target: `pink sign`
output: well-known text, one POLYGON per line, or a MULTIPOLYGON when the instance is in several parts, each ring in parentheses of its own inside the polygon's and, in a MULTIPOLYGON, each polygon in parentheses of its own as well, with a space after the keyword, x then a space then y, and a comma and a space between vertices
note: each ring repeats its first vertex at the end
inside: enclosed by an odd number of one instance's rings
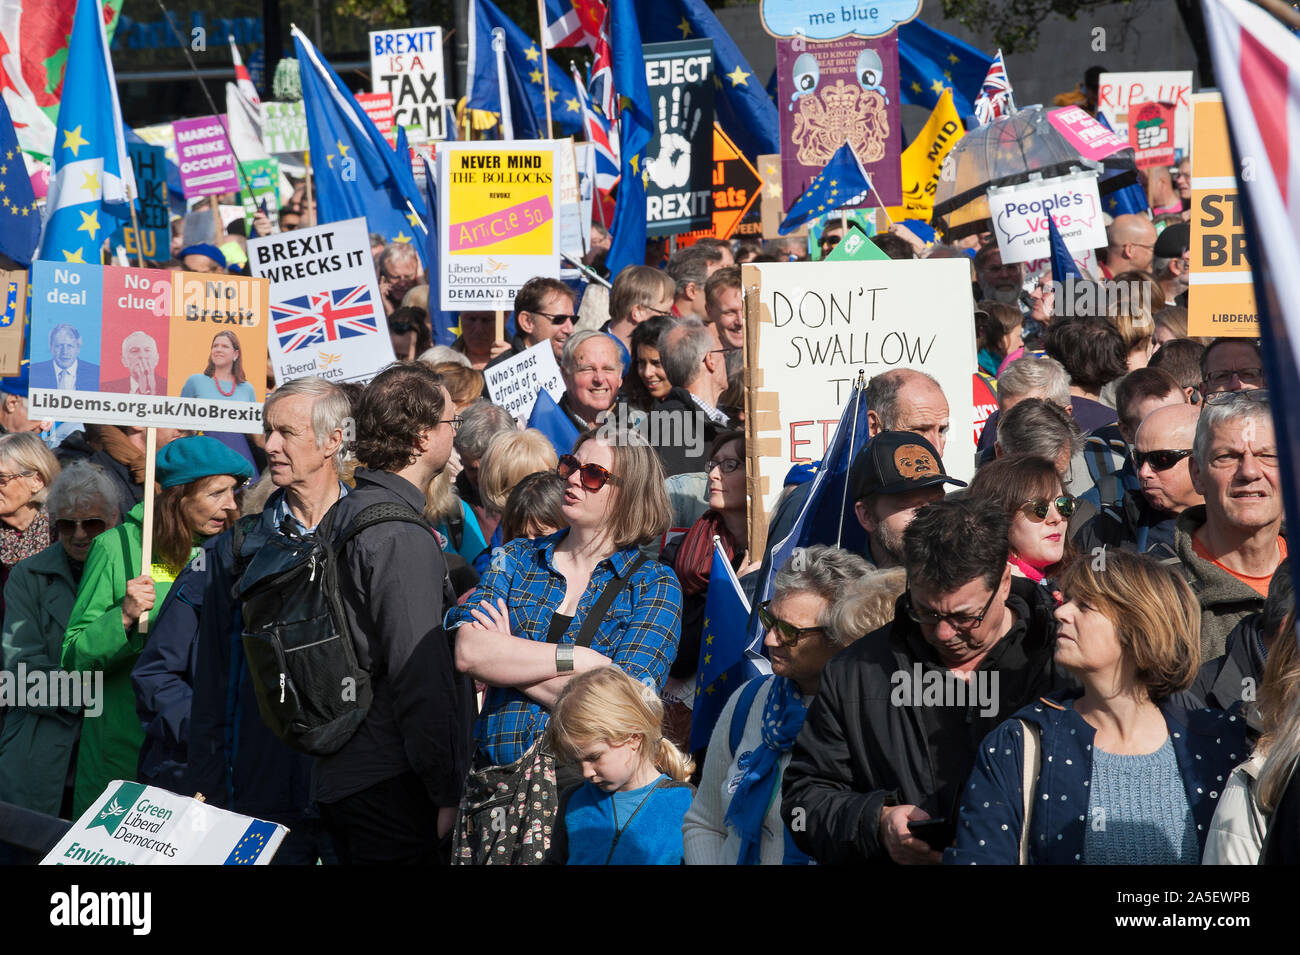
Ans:
POLYGON ((1129 144, 1077 105, 1048 111, 1047 117, 1049 121, 1079 153, 1081 157, 1088 160, 1099 161, 1124 148, 1128 148, 1129 144))
POLYGON ((208 116, 193 119, 177 120, 173 124, 177 157, 183 193, 186 198, 192 198, 240 191, 241 187, 235 156, 225 133, 226 116, 208 116))
POLYGON ((456 252, 493 244, 520 236, 552 220, 553 216, 550 196, 540 196, 526 202, 500 210, 489 215, 457 224, 449 241, 450 251, 456 252))
POLYGON ((1173 166, 1175 159, 1175 134, 1176 112, 1173 104, 1149 102, 1131 107, 1128 114, 1130 143, 1134 148, 1137 169, 1145 169, 1157 166, 1173 166))

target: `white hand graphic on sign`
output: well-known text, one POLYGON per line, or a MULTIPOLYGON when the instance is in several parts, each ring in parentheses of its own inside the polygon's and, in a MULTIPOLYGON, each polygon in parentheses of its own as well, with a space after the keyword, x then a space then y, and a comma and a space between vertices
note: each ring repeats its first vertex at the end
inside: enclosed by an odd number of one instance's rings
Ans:
POLYGON ((671 119, 667 103, 667 96, 659 96, 659 111, 660 151, 657 157, 647 160, 646 169, 651 180, 661 189, 674 189, 686 185, 690 179, 691 167, 691 142, 698 129, 703 111, 697 107, 692 114, 690 89, 683 95, 681 87, 675 87, 672 91, 671 119))

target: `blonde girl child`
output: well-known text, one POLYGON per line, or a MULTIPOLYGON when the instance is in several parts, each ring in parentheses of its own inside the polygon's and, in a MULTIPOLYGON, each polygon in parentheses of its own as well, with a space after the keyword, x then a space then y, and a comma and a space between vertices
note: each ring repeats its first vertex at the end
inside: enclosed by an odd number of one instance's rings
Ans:
POLYGON ((550 747, 557 758, 578 768, 586 781, 561 792, 549 863, 575 865, 677 865, 683 860, 682 820, 692 801, 694 789, 686 781, 694 768, 691 760, 660 734, 664 710, 656 692, 612 665, 579 673, 565 687, 553 708, 548 729, 550 747))

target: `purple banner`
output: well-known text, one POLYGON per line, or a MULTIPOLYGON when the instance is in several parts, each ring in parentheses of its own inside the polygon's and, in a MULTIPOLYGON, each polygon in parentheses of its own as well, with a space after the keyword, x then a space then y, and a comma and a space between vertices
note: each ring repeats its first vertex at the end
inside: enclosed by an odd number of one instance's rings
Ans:
POLYGON ((192 198, 240 191, 241 187, 234 154, 231 150, 222 127, 226 125, 225 115, 178 120, 173 123, 176 150, 183 192, 186 198, 192 198))
POLYGON ((852 37, 820 44, 799 38, 776 40, 783 202, 786 211, 847 139, 864 166, 880 198, 870 194, 856 206, 900 205, 902 200, 900 159, 903 146, 901 139, 897 32, 870 41, 852 37))

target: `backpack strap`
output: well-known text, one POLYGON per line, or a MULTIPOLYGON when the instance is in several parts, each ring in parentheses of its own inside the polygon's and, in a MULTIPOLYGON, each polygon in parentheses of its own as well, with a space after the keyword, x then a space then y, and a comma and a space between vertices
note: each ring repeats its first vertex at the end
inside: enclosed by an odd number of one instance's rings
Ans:
POLYGON ((346 544, 361 532, 380 523, 395 522, 411 523, 419 526, 427 532, 433 534, 432 528, 409 505, 393 502, 381 502, 364 507, 351 521, 334 544, 335 554, 340 553, 346 544))
POLYGON ((245 557, 241 554, 246 539, 249 533, 261 518, 261 513, 245 515, 236 521, 231 530, 232 560, 232 569, 231 578, 233 587, 240 580, 252 557, 245 557))
POLYGON ((751 680, 744 685, 739 693, 729 729, 729 738, 730 752, 733 759, 740 744, 750 711, 760 689, 770 681, 771 675, 751 680))
POLYGON ((1030 838, 1029 829, 1033 806, 1033 798, 1041 769, 1041 750, 1038 726, 1020 719, 1024 740, 1024 756, 1022 764, 1023 819, 1019 847, 1019 865, 1029 865, 1030 838))
POLYGON ((575 646, 589 647, 601 622, 619 593, 628 586, 632 577, 648 558, 643 554, 638 554, 629 567, 625 576, 621 576, 615 573, 605 585, 596 603, 588 613, 575 640, 575 646))

